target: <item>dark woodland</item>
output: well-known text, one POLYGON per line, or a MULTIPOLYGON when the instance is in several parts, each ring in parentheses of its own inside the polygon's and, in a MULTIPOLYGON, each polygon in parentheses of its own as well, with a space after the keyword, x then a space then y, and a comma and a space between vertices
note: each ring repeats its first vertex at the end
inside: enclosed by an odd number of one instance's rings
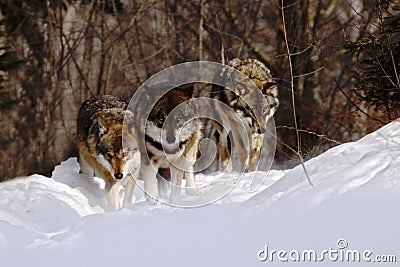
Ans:
POLYGON ((375 0, 279 0, 215 1, 139 0, 135 1, 113 0, 37 0, 29 1, 1 0, 0 8, 0 181, 35 173, 50 175, 55 165, 71 156, 77 156, 75 140, 77 111, 83 101, 94 95, 109 94, 128 100, 139 86, 150 76, 167 67, 183 62, 201 60, 221 62, 223 58, 255 58, 265 63, 270 69, 278 84, 280 105, 274 117, 278 136, 275 165, 288 167, 299 163, 297 151, 305 160, 315 156, 338 144, 355 140, 400 117, 400 5, 397 1, 375 0))

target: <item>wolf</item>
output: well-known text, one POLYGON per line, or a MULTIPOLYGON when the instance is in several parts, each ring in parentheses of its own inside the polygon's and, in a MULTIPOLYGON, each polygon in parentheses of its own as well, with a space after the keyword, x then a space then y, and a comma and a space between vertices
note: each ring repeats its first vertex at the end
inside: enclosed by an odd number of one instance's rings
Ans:
POLYGON ((181 186, 184 175, 186 179, 186 194, 193 195, 197 194, 196 184, 193 166, 197 157, 199 142, 202 136, 200 121, 196 119, 196 106, 193 101, 190 101, 193 95, 193 85, 174 87, 161 97, 154 106, 147 119, 145 129, 145 138, 146 150, 150 161, 144 166, 142 171, 144 182, 144 187, 147 194, 147 200, 154 205, 159 197, 157 174, 159 168, 170 168, 171 183, 170 204, 178 204, 180 199, 181 186))
POLYGON ((236 58, 229 61, 228 65, 238 70, 244 74, 252 80, 257 86, 261 92, 265 99, 263 109, 264 115, 268 121, 275 113, 279 107, 278 90, 277 84, 272 76, 269 68, 265 64, 260 61, 256 59, 242 59, 236 58))
POLYGON ((134 116, 132 112, 127 109, 127 104, 118 98, 108 95, 102 95, 93 97, 87 100, 82 104, 78 113, 77 122, 77 143, 79 154, 80 172, 87 175, 92 179, 94 174, 105 181, 106 198, 109 210, 115 210, 120 208, 119 199, 119 189, 120 185, 125 187, 123 206, 128 208, 132 203, 133 193, 135 185, 135 180, 139 171, 138 167, 140 164, 140 154, 137 148, 137 143, 134 125, 134 116), (124 130, 124 137, 122 135, 124 130))
MULTIPOLYGON (((275 113, 279 105, 278 92, 277 86, 268 68, 261 62, 256 59, 242 59, 236 58, 228 61, 228 66, 232 67, 242 73, 254 83, 263 95, 263 99, 256 99, 258 94, 245 89, 232 91, 220 86, 214 85, 212 91, 212 96, 230 107, 237 114, 250 130, 251 136, 251 146, 248 160, 245 162, 248 171, 254 171, 257 169, 258 161, 268 121, 275 113), (246 102, 241 99, 245 98, 254 104, 251 110, 246 102)), ((230 142, 228 135, 219 124, 214 126, 218 130, 217 139, 219 150, 219 161, 222 168, 226 168, 230 152, 229 150, 230 142)), ((242 77, 238 76, 234 79, 234 84, 240 84, 242 77)), ((235 135, 234 129, 232 129, 232 139, 237 142, 238 138, 238 134, 235 135)), ((244 152, 239 149, 239 153, 246 153, 244 152)), ((236 147, 241 146, 241 144, 236 144, 236 147)), ((220 111, 216 113, 224 113, 220 111)), ((247 83, 243 82, 244 86, 247 83)))

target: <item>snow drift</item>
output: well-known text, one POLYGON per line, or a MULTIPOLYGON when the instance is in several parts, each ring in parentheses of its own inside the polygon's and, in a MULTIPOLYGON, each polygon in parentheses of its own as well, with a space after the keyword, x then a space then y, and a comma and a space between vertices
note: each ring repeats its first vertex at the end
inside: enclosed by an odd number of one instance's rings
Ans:
MULTIPOLYGON (((280 265, 306 266, 319 259, 294 259, 303 252, 313 250, 320 256, 324 250, 335 249, 343 253, 349 250, 370 251, 369 260, 378 261, 378 256, 395 256, 386 258, 398 263, 374 263, 374 266, 397 266, 400 259, 400 121, 395 121, 356 142, 340 145, 307 162, 306 167, 315 186, 309 187, 300 165, 290 170, 269 172, 265 182, 256 193, 248 190, 252 174, 246 175, 227 196, 208 206, 194 209, 180 209, 161 205, 153 207, 147 205, 140 189, 135 192, 136 202, 131 208, 104 214, 104 198, 100 189, 78 173, 80 167, 74 157, 56 167, 51 178, 38 175, 17 178, 0 184, 0 244, 1 266, 105 266, 122 264, 129 266, 247 266, 280 265), (271 254, 271 250, 286 251, 285 255, 271 254)), ((322 264, 342 265, 346 258, 329 258, 326 253, 322 264)), ((218 175, 208 176, 199 175, 198 180, 204 181, 216 179, 218 175)), ((361 260, 344 264, 364 266, 366 259, 361 260)), ((229 177, 234 178, 235 174, 225 175, 223 183, 229 183, 229 177)), ((268 173, 256 173, 263 176, 268 173)))

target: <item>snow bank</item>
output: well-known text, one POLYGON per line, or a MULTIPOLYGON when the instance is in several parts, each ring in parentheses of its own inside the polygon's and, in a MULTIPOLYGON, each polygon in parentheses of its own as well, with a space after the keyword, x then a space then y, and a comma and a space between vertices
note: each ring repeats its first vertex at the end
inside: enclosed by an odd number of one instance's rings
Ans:
MULTIPOLYGON (((135 192, 136 202, 131 208, 104 214, 104 199, 102 190, 78 173, 79 167, 75 158, 71 158, 55 168, 51 179, 37 175, 12 180, 0 184, 0 250, 2 266, 104 266, 124 264, 130 266, 261 266, 274 265, 309 266, 310 262, 283 262, 276 257, 260 261, 266 249, 291 251, 314 250, 318 253, 331 248, 344 252, 348 249, 361 251, 370 250, 373 255, 397 255, 397 263, 375 263, 374 266, 397 266, 400 259, 400 214, 400 124, 398 120, 356 142, 340 145, 307 162, 306 167, 315 186, 310 188, 300 166, 287 171, 272 171, 258 192, 248 192, 252 174, 245 176, 226 197, 209 206, 193 209, 179 209, 161 205, 154 207, 148 206, 139 187, 135 192), (337 241, 348 245, 339 250, 337 241)), ((355 263, 344 263, 339 259, 335 261, 325 258, 323 264, 365 266, 365 262, 355 263)), ((217 179, 218 175, 197 177, 203 183, 217 179)), ((229 183, 229 179, 235 180, 235 174, 225 175, 223 183, 229 183)))
POLYGON ((300 199, 309 205, 318 206, 323 202, 351 192, 355 190, 362 191, 372 187, 375 190, 383 190, 400 195, 400 121, 396 121, 375 132, 368 135, 356 142, 348 143, 335 147, 323 154, 306 162, 305 166, 314 185, 313 189, 309 187, 301 165, 293 169, 272 186, 245 204, 252 207, 255 203, 267 207, 265 206, 287 203, 300 200, 300 199))

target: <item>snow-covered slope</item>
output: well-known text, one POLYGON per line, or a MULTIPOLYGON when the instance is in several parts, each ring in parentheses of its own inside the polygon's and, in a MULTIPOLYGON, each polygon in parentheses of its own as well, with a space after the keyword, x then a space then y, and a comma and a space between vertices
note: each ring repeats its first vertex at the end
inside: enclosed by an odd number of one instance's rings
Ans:
MULTIPOLYGON (((139 187, 135 192, 136 202, 131 208, 104 214, 104 200, 101 189, 78 173, 79 167, 75 158, 71 158, 55 168, 51 178, 35 175, 15 179, 0 184, 0 244, 1 266, 206 266, 254 266, 271 265, 310 266, 309 260, 293 263, 297 252, 314 250, 320 259, 324 254, 324 261, 321 266, 328 264, 365 266, 366 259, 361 258, 359 263, 343 263, 345 254, 348 250, 371 251, 368 259, 375 260, 377 256, 397 256, 397 263, 376 263, 372 266, 399 266, 400 253, 400 122, 396 121, 356 142, 340 145, 307 162, 306 166, 315 187, 310 187, 300 166, 287 171, 271 171, 258 192, 248 191, 253 174, 249 174, 236 184, 233 191, 213 204, 197 209, 180 209, 161 205, 154 207, 147 205, 139 187), (324 251, 337 250, 338 259, 330 259, 324 251), (269 254, 274 250, 287 251, 286 255, 276 253, 269 254)), ((226 185, 236 178, 234 173, 223 177, 214 185, 222 184, 226 185)), ((218 180, 219 175, 197 177, 203 182, 218 180)))

